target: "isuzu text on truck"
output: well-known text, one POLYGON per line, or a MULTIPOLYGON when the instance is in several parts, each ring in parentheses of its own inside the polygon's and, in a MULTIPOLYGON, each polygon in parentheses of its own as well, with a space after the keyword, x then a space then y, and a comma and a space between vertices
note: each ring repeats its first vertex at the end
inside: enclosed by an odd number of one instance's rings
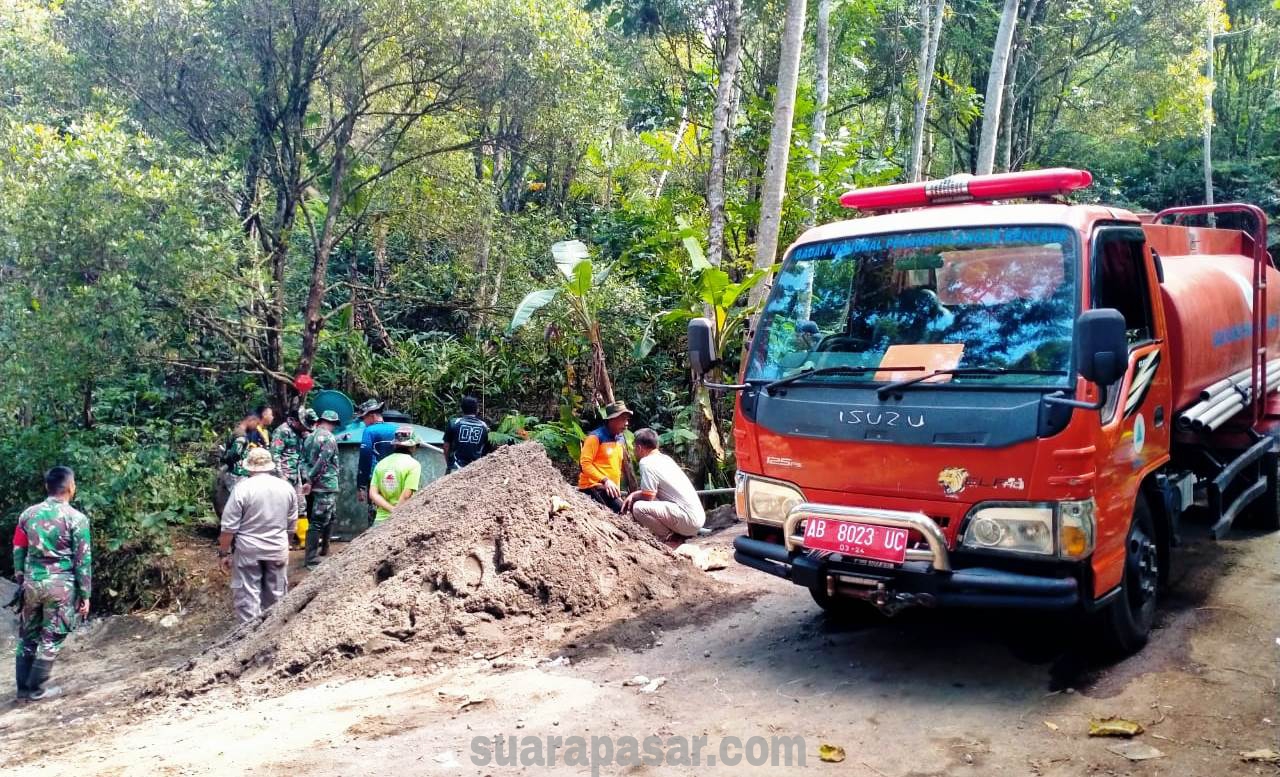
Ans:
MULTIPOLYGON (((1280 418, 1280 358, 1280 293, 1265 245, 1266 218, 1257 207, 1238 204, 1173 208, 1145 218, 1114 207, 1064 204, 1060 197, 1092 182, 1087 171, 1057 169, 890 186, 847 193, 844 205, 877 215, 811 228, 788 250, 753 334, 739 384, 710 386, 736 390, 737 509, 748 530, 734 542, 737 561, 808 588, 827 610, 874 607, 887 614, 909 606, 1022 608, 1089 612, 1106 646, 1123 653, 1139 649, 1148 636, 1183 511, 1200 501, 1219 536, 1240 516, 1271 529, 1278 527, 1275 429, 1280 418)), ((690 362, 699 378, 714 367, 711 324, 696 319, 689 330, 690 362)))

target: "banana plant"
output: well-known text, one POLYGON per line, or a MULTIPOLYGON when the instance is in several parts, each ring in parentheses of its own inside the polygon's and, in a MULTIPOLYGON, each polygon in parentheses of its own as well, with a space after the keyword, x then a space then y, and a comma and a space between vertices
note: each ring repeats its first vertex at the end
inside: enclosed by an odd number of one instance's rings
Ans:
MULTIPOLYGON (((726 346, 733 341, 746 326, 756 307, 746 304, 747 294, 773 270, 756 270, 735 283, 726 271, 707 262, 701 246, 691 227, 682 219, 677 222, 681 228, 682 244, 690 261, 688 279, 690 291, 683 306, 660 312, 652 317, 634 351, 636 358, 644 359, 656 345, 655 327, 687 324, 693 318, 705 315, 713 322, 713 345, 716 362, 720 361, 726 346)), ((697 409, 695 421, 709 448, 713 451, 717 461, 723 461, 725 455, 710 393, 699 383, 694 389, 693 402, 697 409)), ((706 468, 699 460, 693 468, 696 472, 706 468)), ((717 373, 709 376, 713 381, 718 379, 717 373)))
POLYGON ((511 332, 527 324, 537 312, 562 295, 566 299, 573 320, 589 344, 592 357, 593 384, 597 403, 602 405, 615 401, 601 337, 599 318, 600 296, 597 292, 607 278, 609 267, 595 270, 585 244, 577 240, 556 242, 551 248, 552 257, 564 280, 559 286, 529 292, 516 307, 507 332, 511 332))

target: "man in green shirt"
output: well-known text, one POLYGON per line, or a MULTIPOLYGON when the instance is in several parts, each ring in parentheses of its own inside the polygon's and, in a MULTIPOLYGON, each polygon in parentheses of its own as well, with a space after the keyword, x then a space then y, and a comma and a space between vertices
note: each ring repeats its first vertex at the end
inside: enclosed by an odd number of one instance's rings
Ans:
POLYGON ((377 510, 375 517, 375 525, 383 522, 390 518, 395 508, 418 490, 422 465, 412 456, 417 443, 411 426, 401 426, 395 430, 393 441, 393 453, 379 461, 372 474, 369 495, 377 510))

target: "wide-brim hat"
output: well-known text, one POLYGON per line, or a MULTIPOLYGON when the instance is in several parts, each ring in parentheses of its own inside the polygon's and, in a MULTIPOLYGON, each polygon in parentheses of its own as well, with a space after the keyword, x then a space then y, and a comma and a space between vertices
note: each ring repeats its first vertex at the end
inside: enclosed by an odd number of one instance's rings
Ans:
POLYGON ((405 425, 397 428, 394 434, 392 443, 394 447, 413 449, 419 445, 412 427, 405 425))
POLYGON ((319 420, 336 424, 341 423, 341 420, 337 412, 333 410, 326 410, 319 415, 319 420))
POLYGON ((629 416, 634 414, 629 410, 623 401, 615 401, 606 405, 605 410, 605 419, 610 420, 624 415, 629 416))
POLYGON ((356 415, 361 417, 370 413, 380 411, 384 408, 385 403, 377 399, 369 399, 362 403, 356 411, 356 415))
POLYGON ((270 472, 275 470, 276 466, 274 461, 269 451, 264 448, 253 448, 249 452, 245 459, 244 465, 244 469, 251 473, 270 472))
POLYGON ((319 417, 314 409, 306 408, 299 413, 299 420, 305 429, 309 430, 314 428, 319 419, 319 417))

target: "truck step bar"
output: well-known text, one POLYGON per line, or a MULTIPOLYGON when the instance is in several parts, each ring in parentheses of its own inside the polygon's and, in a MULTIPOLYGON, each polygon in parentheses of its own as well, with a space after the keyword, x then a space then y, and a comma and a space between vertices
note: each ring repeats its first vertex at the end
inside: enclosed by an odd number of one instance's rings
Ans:
POLYGON ((1236 517, 1255 500, 1265 494, 1271 480, 1277 476, 1275 472, 1266 472, 1248 487, 1243 490, 1228 504, 1224 506, 1224 496, 1234 481, 1249 468, 1262 462, 1274 462, 1276 439, 1266 436, 1256 442, 1225 466, 1205 487, 1211 519, 1217 518, 1209 534, 1216 540, 1225 537, 1236 517))

